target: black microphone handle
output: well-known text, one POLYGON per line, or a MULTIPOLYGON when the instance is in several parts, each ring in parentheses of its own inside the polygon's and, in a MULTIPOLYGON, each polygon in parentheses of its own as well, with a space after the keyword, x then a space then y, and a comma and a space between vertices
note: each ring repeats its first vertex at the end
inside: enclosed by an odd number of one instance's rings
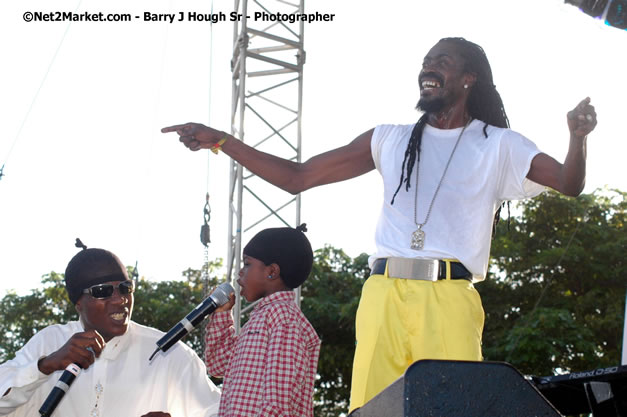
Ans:
POLYGON ((188 333, 192 331, 208 315, 212 313, 219 307, 227 303, 229 299, 230 294, 234 292, 233 288, 228 282, 224 282, 217 287, 214 292, 201 303, 184 318, 171 329, 160 339, 156 342, 157 347, 148 360, 151 361, 159 350, 165 352, 173 345, 188 333))
POLYGON ((82 368, 78 365, 73 363, 66 367, 60 378, 38 411, 42 417, 50 417, 73 382, 80 373, 82 368))
POLYGON ((208 297, 183 319, 172 328, 167 334, 157 341, 158 350, 165 352, 173 345, 190 332, 208 315, 214 311, 218 306, 216 302, 210 297, 208 297))

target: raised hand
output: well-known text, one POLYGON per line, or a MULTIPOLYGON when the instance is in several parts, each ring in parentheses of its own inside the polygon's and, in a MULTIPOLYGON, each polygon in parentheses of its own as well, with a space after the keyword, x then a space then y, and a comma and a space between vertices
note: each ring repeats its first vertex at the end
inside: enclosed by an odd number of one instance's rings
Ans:
POLYGON ((595 127, 597 123, 597 116, 594 108, 590 103, 590 98, 588 97, 583 100, 572 110, 567 115, 568 125, 571 135, 579 138, 583 138, 589 134, 595 127))
POLYGON ((235 303, 235 293, 231 293, 230 295, 229 293, 229 300, 223 305, 216 308, 215 312, 229 311, 234 305, 235 303))

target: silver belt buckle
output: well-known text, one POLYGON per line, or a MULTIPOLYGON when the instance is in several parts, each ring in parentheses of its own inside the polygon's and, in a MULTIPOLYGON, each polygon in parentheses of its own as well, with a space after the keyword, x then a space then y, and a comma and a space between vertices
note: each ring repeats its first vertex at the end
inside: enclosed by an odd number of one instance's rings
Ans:
POLYGON ((387 266, 388 276, 394 278, 412 279, 432 281, 438 281, 439 265, 439 260, 403 258, 387 258, 387 266))

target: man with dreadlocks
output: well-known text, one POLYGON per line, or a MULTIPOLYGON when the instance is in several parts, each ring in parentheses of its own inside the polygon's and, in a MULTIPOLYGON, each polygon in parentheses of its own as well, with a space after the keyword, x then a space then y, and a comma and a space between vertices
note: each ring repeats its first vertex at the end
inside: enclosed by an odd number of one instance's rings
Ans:
POLYGON ((504 106, 493 82, 490 65, 482 48, 462 38, 446 38, 439 41, 425 56, 419 77, 420 97, 417 108, 425 112, 415 125, 401 126, 382 125, 363 133, 346 146, 318 155, 303 163, 285 160, 257 151, 223 132, 192 123, 164 128, 163 132, 177 132, 182 142, 191 150, 208 149, 223 151, 251 171, 273 184, 294 194, 316 186, 346 180, 376 169, 382 174, 384 185, 384 201, 375 236, 377 251, 370 259, 372 274, 364 285, 356 320, 357 343, 353 369, 350 410, 358 408, 403 374, 408 366, 418 359, 482 360, 481 339, 484 317, 480 299, 472 284, 484 279, 487 271, 493 220, 503 201, 533 197, 547 186, 570 196, 580 195, 585 183, 586 138, 596 125, 596 114, 587 97, 566 115, 570 136, 568 153, 563 164, 537 149, 534 143, 510 129, 504 106))

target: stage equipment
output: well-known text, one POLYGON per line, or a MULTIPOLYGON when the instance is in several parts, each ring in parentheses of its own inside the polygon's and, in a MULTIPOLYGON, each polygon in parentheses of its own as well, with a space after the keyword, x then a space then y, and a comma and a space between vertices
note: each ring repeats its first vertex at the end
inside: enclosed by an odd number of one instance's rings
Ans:
POLYGON ((606 24, 621 29, 627 29, 627 0, 613 0, 609 7, 606 18, 606 24))
POLYGON ((559 413, 540 393, 534 385, 509 364, 501 362, 480 362, 437 360, 421 360, 411 365, 404 375, 362 407, 351 413, 350 417, 449 417, 453 416, 476 417, 530 417, 558 417, 559 413))
POLYGON ((599 19, 607 25, 620 29, 627 30, 627 0, 565 0, 565 3, 573 5, 577 7, 583 12, 597 19, 599 19))
POLYGON ((596 18, 601 17, 607 6, 608 0, 584 0, 580 7, 583 12, 591 16, 596 18))
POLYGON ((602 368, 594 370, 555 376, 533 377, 532 380, 541 393, 564 415, 585 414, 591 413, 595 417, 627 416, 627 366, 615 366, 617 367, 602 368))

